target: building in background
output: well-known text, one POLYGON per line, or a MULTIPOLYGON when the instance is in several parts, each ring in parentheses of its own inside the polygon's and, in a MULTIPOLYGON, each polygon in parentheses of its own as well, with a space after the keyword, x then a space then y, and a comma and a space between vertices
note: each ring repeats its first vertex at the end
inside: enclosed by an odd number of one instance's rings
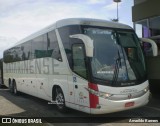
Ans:
POLYGON ((158 56, 156 57, 148 57, 146 58, 147 64, 148 76, 150 80, 151 86, 151 90, 153 93, 157 91, 156 90, 160 92, 160 0, 134 0, 134 5, 132 8, 132 20, 134 24, 134 28, 139 37, 144 37, 153 39, 157 44, 158 46, 158 56))

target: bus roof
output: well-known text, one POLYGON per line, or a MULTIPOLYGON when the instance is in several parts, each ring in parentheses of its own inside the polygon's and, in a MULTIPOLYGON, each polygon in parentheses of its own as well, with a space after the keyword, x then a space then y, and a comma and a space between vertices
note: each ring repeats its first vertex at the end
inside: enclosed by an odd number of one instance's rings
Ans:
POLYGON ((113 28, 117 28, 128 29, 132 29, 130 26, 123 24, 110 21, 99 19, 83 18, 70 18, 68 19, 64 19, 56 22, 56 24, 57 28, 69 25, 77 25, 75 24, 84 25, 88 25, 97 26, 101 26, 113 28))
POLYGON ((65 26, 72 25, 84 25, 99 26, 107 27, 112 28, 128 29, 133 29, 130 26, 123 24, 109 21, 105 20, 98 19, 82 18, 70 18, 66 19, 63 19, 56 22, 54 24, 50 25, 43 29, 23 39, 14 45, 14 46, 25 42, 30 40, 36 37, 52 30, 58 28, 65 26))

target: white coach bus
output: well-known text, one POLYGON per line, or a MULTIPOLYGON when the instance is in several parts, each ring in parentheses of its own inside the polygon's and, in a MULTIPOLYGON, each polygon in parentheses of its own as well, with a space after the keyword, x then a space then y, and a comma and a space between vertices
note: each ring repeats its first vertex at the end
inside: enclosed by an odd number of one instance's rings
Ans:
POLYGON ((4 51, 3 63, 4 81, 5 85, 10 88, 11 92, 15 94, 19 91, 56 103, 57 107, 60 111, 65 111, 67 107, 92 114, 97 114, 108 113, 130 109, 142 106, 148 103, 149 95, 149 88, 146 73, 146 68, 143 53, 141 49, 140 42, 132 28, 126 25, 102 20, 75 18, 77 19, 66 19, 59 21, 52 25, 26 38, 19 42, 14 46, 4 51))

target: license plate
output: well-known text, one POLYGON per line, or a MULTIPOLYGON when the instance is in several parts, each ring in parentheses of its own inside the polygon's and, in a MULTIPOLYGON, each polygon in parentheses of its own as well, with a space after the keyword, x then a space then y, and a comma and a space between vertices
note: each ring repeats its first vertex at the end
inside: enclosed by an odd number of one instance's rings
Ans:
POLYGON ((129 107, 134 106, 134 102, 127 102, 126 104, 125 102, 125 107, 129 107))

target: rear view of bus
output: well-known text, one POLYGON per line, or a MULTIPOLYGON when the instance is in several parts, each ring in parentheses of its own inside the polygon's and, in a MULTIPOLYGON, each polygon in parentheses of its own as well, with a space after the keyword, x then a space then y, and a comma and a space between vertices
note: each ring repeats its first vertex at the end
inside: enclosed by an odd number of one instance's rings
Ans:
MULTIPOLYGON (((144 58, 141 48, 139 40, 134 32, 130 27, 125 25, 102 21, 97 21, 93 20, 84 22, 79 25, 72 25, 58 29, 64 44, 68 38, 70 43, 72 43, 72 60, 69 59, 69 54, 65 53, 68 55, 68 60, 71 62, 70 65, 74 73, 74 90, 76 102, 79 107, 76 107, 76 109, 90 113, 94 114, 107 113, 125 110, 134 108, 142 106, 148 103, 149 96, 148 81, 146 75, 146 70, 144 58), (68 37, 62 36, 62 31, 68 31, 68 37), (88 102, 86 97, 89 97, 88 102)), ((65 50, 68 48, 64 46, 65 50)))

